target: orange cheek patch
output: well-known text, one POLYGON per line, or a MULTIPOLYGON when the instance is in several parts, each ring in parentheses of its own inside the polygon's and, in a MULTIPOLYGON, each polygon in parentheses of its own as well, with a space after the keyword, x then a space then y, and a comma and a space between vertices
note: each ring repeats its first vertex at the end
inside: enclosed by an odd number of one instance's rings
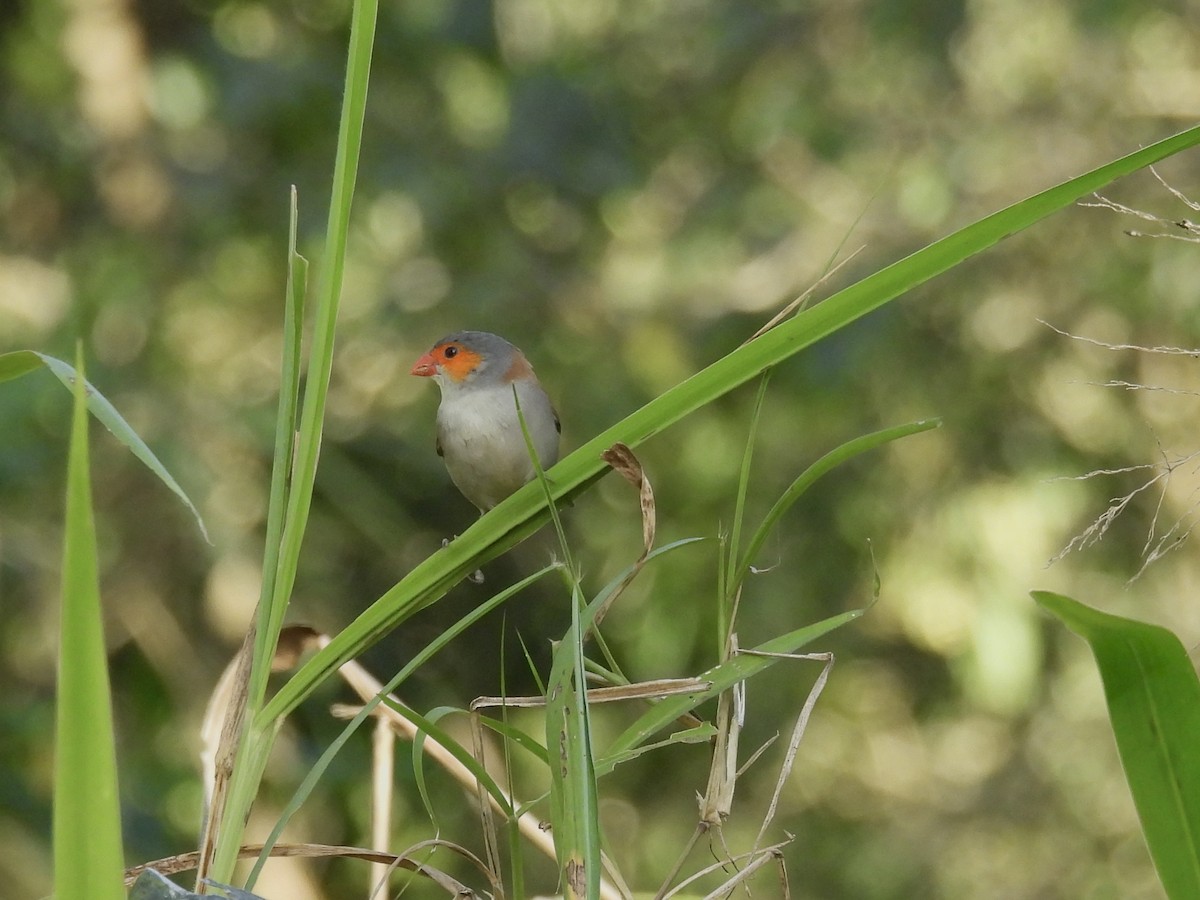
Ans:
POLYGON ((442 355, 441 368, 454 382, 461 382, 476 368, 481 360, 481 356, 477 353, 462 346, 458 346, 458 353, 450 359, 445 358, 443 350, 442 355))
POLYGON ((504 378, 505 382, 510 383, 533 375, 532 368, 523 354, 517 351, 514 355, 512 363, 505 373, 504 378))

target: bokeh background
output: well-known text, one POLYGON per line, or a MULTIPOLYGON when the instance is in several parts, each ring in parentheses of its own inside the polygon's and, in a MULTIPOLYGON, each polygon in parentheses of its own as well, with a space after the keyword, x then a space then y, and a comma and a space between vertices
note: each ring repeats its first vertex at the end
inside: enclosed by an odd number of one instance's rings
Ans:
MULTIPOLYGON (((861 251, 822 291, 846 284, 995 209, 1191 124, 1200 112, 1200 7, 1181 0, 760 0, 387 0, 382 4, 323 458, 292 618, 334 632, 473 518, 432 451, 436 390, 407 374, 413 360, 440 335, 466 326, 503 332, 534 360, 574 446, 731 349, 851 251, 861 251)), ((1196 505, 1195 463, 1183 463, 1133 499, 1099 544, 1047 564, 1106 508, 1194 450, 1199 377, 1194 357, 1105 349, 1048 328, 1118 345, 1197 346, 1197 246, 1124 235, 1141 223, 1103 209, 1068 209, 787 362, 774 373, 756 449, 749 515, 759 517, 808 461, 864 431, 936 414, 945 424, 827 476, 786 519, 743 598, 743 646, 869 601, 878 571, 881 599, 865 618, 820 642, 838 658, 786 788, 773 836, 796 835, 786 854, 793 897, 1161 897, 1127 794, 1087 647, 1037 611, 1027 591, 1043 587, 1173 627, 1191 647, 1200 629, 1197 552, 1186 540, 1196 505), (1161 536, 1176 548, 1131 581, 1161 536)), ((129 863, 194 848, 198 816, 197 729, 208 692, 243 634, 256 593, 278 367, 289 185, 299 189, 303 249, 318 268, 343 71, 349 0, 174 1, 24 0, 0 5, 0 350, 32 348, 69 358, 82 340, 91 375, 197 501, 213 539, 206 545, 185 510, 125 450, 96 429, 94 465, 129 863)), ((48 895, 57 582, 69 395, 44 372, 0 387, 0 882, 7 897, 48 895)), ((608 638, 633 677, 690 675, 712 663, 718 537, 729 526, 754 389, 749 386, 668 430, 639 450, 658 491, 661 538, 709 537, 648 570, 607 619, 608 638)), ((540 667, 567 624, 567 597, 548 581, 447 649, 404 693, 419 710, 532 687, 520 641, 540 667)), ((693 828, 708 752, 693 745, 622 768, 603 790, 614 853, 636 887, 654 889, 693 828)), ((572 544, 593 591, 636 556, 641 530, 629 487, 610 476, 566 515, 572 544)), ((363 661, 383 677, 481 597, 545 562, 554 545, 541 534, 374 648, 363 661)), ((293 837, 335 843, 365 842, 367 735, 345 751, 293 829, 293 837)), ((335 732, 326 707, 347 693, 332 683, 285 728, 261 803, 265 823, 335 732)), ((751 685, 745 751, 792 724, 818 667, 796 662, 751 685)), ((362 864, 285 865, 260 889, 291 900, 365 895, 362 864)), ((777 745, 742 782, 726 833, 734 849, 755 834, 781 755, 777 745)), ((1144 172, 1111 188, 1119 201, 1177 219, 1190 212, 1144 172)), ((395 849, 433 834, 402 760, 395 849)), ((478 846, 469 805, 438 780, 444 836, 478 846)), ((1171 185, 1200 199, 1195 151, 1160 167, 1171 185)))

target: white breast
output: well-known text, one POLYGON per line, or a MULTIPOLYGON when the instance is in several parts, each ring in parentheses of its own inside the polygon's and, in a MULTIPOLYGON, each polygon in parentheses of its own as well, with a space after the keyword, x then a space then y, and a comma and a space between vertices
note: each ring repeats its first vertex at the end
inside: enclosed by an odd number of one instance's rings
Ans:
MULTIPOLYGON (((454 483, 469 500, 485 512, 534 477, 534 468, 520 428, 511 383, 457 393, 448 399, 444 396, 438 412, 438 435, 447 468, 454 483)), ((541 465, 546 469, 558 459, 558 434, 553 410, 544 393, 534 385, 517 383, 521 409, 541 465)))

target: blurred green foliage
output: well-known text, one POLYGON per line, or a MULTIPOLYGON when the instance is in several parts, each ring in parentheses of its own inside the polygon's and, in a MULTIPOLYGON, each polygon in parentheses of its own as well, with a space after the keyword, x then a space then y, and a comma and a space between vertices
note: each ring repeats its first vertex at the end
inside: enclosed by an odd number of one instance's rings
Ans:
MULTIPOLYGON (((887 0, 719 3, 714 0, 400 0, 382 9, 326 438, 293 616, 333 632, 473 517, 433 453, 434 390, 407 375, 412 360, 440 335, 465 326, 500 331, 527 351, 557 403, 573 446, 736 345, 850 250, 864 248, 832 281, 842 285, 983 214, 1195 121, 1200 103, 1194 3, 887 0)), ((904 441, 817 484, 770 545, 741 612, 744 646, 866 601, 878 563, 882 600, 861 622, 829 637, 838 660, 802 748, 777 824, 798 837, 787 853, 797 897, 1159 897, 1086 649, 1034 609, 1028 588, 1060 589, 1191 636, 1200 629, 1193 589, 1200 575, 1187 544, 1125 587, 1156 537, 1192 515, 1196 475, 1185 465, 1134 499, 1097 548, 1045 564, 1110 504, 1156 474, 1142 470, 1079 482, 1053 478, 1155 463, 1192 452, 1198 374, 1189 357, 1111 350, 1065 337, 1038 322, 1113 344, 1197 345, 1194 245, 1125 237, 1140 221, 1077 208, 1027 232, 788 363, 772 377, 750 496, 760 515, 806 463, 855 434, 923 416, 943 416, 943 429, 904 441), (1171 392, 1105 387, 1111 381, 1170 388, 1171 392)), ((305 247, 317 266, 341 89, 347 5, 333 0, 136 4, 123 0, 23 0, 0 10, 0 351, 28 347, 65 357, 82 337, 92 378, 198 501, 214 541, 207 546, 178 502, 115 442, 98 435, 92 455, 129 863, 192 848, 198 819, 197 727, 208 692, 240 639, 255 601, 277 376, 289 185, 298 185, 305 247)), ((0 390, 0 880, 15 897, 48 893, 55 621, 69 401, 47 374, 0 390)), ((635 678, 686 675, 713 662, 716 541, 680 551, 645 573, 606 619, 606 632, 635 678)), ((747 390, 692 417, 642 448, 659 500, 660 540, 717 535, 729 524, 752 394, 747 390)), ((499 692, 530 689, 516 633, 542 666, 569 619, 565 598, 546 587, 467 636, 427 669, 405 697, 417 709, 499 692)), ((691 832, 708 756, 697 746, 619 771, 601 790, 628 872, 649 885, 691 832)), ((630 489, 611 476, 566 515, 585 576, 599 585, 637 556, 641 530, 630 489)), ((296 827, 306 840, 363 842, 366 739, 346 753, 296 827)), ((262 805, 266 818, 337 729, 323 705, 344 695, 334 684, 288 724, 262 805)), ((745 749, 789 726, 816 671, 779 668, 751 690, 745 749)), ((364 660, 385 677, 486 589, 463 585, 364 660)), ((779 758, 766 755, 739 791, 729 829, 754 833, 779 758)), ((1177 219, 1188 212, 1146 173, 1113 188, 1114 199, 1177 219)), ((291 898, 340 896, 362 871, 341 863, 274 891, 291 898)), ((543 534, 487 570, 491 586, 537 568, 553 546, 543 534)), ((398 848, 429 832, 410 784, 400 784, 398 848)), ((1171 185, 1200 197, 1192 153, 1161 167, 1171 185)), ((595 727, 618 730, 620 714, 605 709, 595 727)))

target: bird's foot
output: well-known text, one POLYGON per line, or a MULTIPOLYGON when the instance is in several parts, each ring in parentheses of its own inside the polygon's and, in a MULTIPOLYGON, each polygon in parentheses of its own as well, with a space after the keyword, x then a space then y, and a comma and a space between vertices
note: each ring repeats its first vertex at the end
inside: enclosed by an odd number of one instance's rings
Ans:
MULTIPOLYGON (((474 584, 480 584, 484 583, 484 576, 481 569, 478 569, 466 577, 474 584)), ((444 548, 448 546, 453 539, 457 537, 457 535, 450 538, 443 538, 441 546, 444 548)))

